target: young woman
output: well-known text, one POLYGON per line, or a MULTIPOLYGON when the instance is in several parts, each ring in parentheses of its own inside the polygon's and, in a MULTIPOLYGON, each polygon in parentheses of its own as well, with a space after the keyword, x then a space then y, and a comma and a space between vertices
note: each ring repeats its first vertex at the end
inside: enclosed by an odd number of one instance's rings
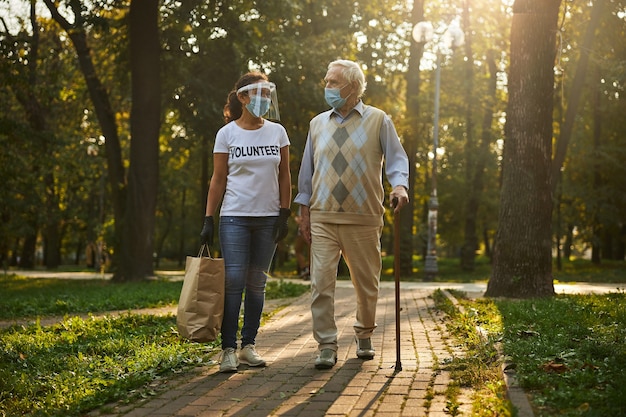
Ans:
POLYGON ((224 111, 227 124, 217 132, 214 149, 214 169, 209 188, 204 225, 201 234, 201 243, 212 244, 214 227, 213 215, 221 202, 219 229, 220 242, 225 265, 225 302, 223 322, 221 332, 223 349, 219 372, 236 372, 240 362, 253 366, 265 366, 265 361, 254 349, 263 309, 267 274, 278 242, 287 235, 291 196, 291 178, 289 168, 289 138, 283 126, 262 117, 267 114, 270 118, 279 119, 275 85, 262 73, 251 72, 242 76, 228 96, 224 111), (238 321, 244 289, 245 293, 243 326, 241 330, 241 349, 237 355, 237 343, 238 321))

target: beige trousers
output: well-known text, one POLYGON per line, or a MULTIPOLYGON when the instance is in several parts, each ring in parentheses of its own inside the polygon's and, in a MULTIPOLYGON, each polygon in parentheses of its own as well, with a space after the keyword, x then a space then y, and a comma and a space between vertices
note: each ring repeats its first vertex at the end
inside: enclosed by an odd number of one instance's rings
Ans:
POLYGON ((356 320, 353 326, 356 337, 360 339, 370 337, 376 327, 376 308, 378 299, 381 264, 380 242, 382 227, 345 224, 311 223, 311 259, 310 268, 312 295, 311 308, 313 323, 313 334, 320 350, 328 348, 337 351, 337 329, 335 318, 334 300, 338 265, 342 253, 350 272, 350 276, 356 293, 356 320))

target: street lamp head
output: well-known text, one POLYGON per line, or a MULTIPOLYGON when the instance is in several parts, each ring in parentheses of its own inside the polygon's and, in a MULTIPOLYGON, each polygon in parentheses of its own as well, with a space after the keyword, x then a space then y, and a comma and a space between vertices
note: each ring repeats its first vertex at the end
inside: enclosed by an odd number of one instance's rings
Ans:
POLYGON ((96 144, 92 143, 90 143, 87 148, 87 154, 91 156, 97 156, 98 154, 98 147, 96 144))
POLYGON ((448 28, 444 34, 444 42, 447 47, 453 49, 462 46, 464 43, 464 33, 457 23, 452 23, 448 28))
MULTIPOLYGON (((448 49, 454 49, 463 45, 464 43, 464 33, 459 26, 458 22, 454 21, 445 30, 445 31, 437 41, 438 44, 448 49)), ((421 21, 415 25, 412 31, 412 36, 416 43, 424 44, 434 39, 434 29, 431 22, 425 21, 421 21)))
POLYGON ((428 42, 433 39, 434 31, 433 27, 431 23, 427 21, 422 21, 417 23, 414 27, 412 32, 412 36, 415 42, 424 44, 428 42))

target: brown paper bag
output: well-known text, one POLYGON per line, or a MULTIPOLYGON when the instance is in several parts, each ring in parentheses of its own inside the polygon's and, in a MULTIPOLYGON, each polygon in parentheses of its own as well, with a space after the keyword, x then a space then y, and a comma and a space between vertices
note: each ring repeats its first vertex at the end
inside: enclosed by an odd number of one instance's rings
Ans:
POLYGON ((221 328, 224 308, 225 280, 224 260, 220 258, 212 258, 207 246, 203 244, 197 257, 188 256, 186 260, 185 275, 177 311, 177 327, 180 335, 194 342, 208 342, 216 340, 221 328), (206 247, 209 257, 203 256, 206 247))

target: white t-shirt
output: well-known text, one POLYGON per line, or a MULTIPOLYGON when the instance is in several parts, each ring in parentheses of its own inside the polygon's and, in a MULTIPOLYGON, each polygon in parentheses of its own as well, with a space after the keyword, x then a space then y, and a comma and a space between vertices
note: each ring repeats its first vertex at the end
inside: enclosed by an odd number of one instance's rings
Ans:
POLYGON ((290 144, 288 136, 284 127, 277 123, 266 120, 261 128, 254 130, 246 130, 239 127, 234 121, 229 123, 220 129, 217 134, 213 153, 229 153, 226 188, 220 212, 220 216, 278 216, 280 207, 279 185, 278 181, 279 165, 281 160, 280 149, 290 144))

